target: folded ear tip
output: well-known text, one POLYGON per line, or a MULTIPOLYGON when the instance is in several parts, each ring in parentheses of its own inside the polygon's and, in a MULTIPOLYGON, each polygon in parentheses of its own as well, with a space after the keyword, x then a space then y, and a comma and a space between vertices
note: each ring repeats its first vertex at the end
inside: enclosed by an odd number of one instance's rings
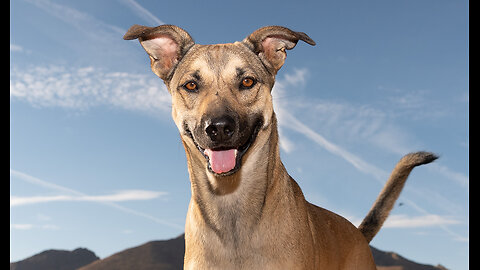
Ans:
POLYGON ((316 42, 313 40, 309 38, 310 39, 304 40, 302 41, 304 41, 308 44, 314 46, 316 45, 316 42))
POLYGON ((139 38, 144 32, 148 27, 135 24, 129 28, 123 37, 124 40, 131 40, 139 38))
POLYGON ((310 40, 305 41, 306 43, 311 45, 314 46, 316 45, 316 42, 310 38, 308 39, 310 40))
POLYGON ((296 33, 299 37, 300 40, 302 40, 308 44, 314 46, 316 45, 316 42, 312 39, 306 34, 303 32, 296 32, 296 33))
POLYGON ((124 40, 129 40, 136 39, 134 38, 130 35, 125 34, 123 37, 124 40))

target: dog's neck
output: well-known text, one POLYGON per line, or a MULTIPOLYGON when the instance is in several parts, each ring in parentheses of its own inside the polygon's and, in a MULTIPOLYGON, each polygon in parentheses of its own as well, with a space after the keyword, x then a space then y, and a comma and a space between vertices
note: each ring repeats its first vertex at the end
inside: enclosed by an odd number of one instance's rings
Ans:
POLYGON ((270 126, 261 131, 266 133, 257 137, 257 141, 243 158, 243 164, 239 171, 229 176, 217 177, 210 173, 205 167, 205 159, 196 153, 197 149, 190 149, 185 144, 186 155, 188 160, 192 195, 189 211, 189 215, 193 215, 197 218, 203 219, 205 225, 215 232, 223 240, 235 242, 239 234, 252 232, 262 217, 263 209, 267 200, 267 194, 276 194, 269 191, 275 188, 277 179, 283 179, 286 171, 280 159, 278 140, 277 122, 274 115, 270 126))

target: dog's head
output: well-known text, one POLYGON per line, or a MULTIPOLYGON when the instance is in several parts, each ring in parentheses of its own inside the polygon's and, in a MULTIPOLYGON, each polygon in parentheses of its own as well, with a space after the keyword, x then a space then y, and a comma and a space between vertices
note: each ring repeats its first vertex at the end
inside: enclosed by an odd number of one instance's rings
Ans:
POLYGON ((295 32, 287 28, 278 26, 269 26, 258 29, 242 41, 228 44, 204 45, 196 44, 187 32, 177 26, 169 25, 150 27, 134 25, 125 33, 124 39, 138 39, 150 58, 153 72, 163 79, 172 97, 172 116, 181 134, 184 145, 190 149, 196 149, 193 154, 197 160, 201 160, 207 169, 216 176, 230 175, 240 169, 242 160, 256 140, 258 134, 270 126, 273 115, 273 109, 271 92, 277 71, 282 67, 286 57, 286 51, 294 48, 300 39, 314 46, 315 42, 302 32, 295 32))

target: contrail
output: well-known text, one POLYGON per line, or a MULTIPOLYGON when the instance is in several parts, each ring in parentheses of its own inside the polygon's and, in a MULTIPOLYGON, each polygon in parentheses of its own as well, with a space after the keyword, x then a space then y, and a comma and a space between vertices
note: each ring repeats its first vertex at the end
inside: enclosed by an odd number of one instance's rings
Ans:
MULTIPOLYGON (((389 174, 389 173, 365 161, 359 157, 326 139, 325 137, 315 131, 287 111, 288 106, 285 103, 279 102, 275 106, 275 111, 278 117, 278 121, 279 125, 285 128, 289 128, 303 135, 329 152, 342 158, 358 170, 364 173, 372 175, 376 181, 382 185, 384 185, 389 174)), ((444 224, 438 224, 439 228, 451 235, 458 241, 468 241, 468 237, 464 237, 447 228, 444 224)), ((422 208, 409 199, 404 196, 403 200, 418 212, 428 216, 433 216, 428 211, 422 208)), ((285 91, 290 79, 287 78, 283 81, 277 82, 274 93, 281 95, 283 91, 285 91)), ((463 178, 458 182, 467 182, 463 178)), ((304 77, 299 78, 303 81, 304 77)))
POLYGON ((122 0, 121 2, 127 5, 129 8, 143 19, 145 19, 156 26, 164 24, 164 22, 150 12, 139 4, 134 0, 122 0))
POLYGON ((310 128, 295 117, 282 108, 277 106, 276 112, 281 121, 278 122, 284 127, 289 128, 300 133, 316 143, 328 151, 333 154, 341 157, 360 171, 364 173, 371 174, 380 184, 384 184, 388 176, 387 172, 372 165, 346 150, 335 144, 329 141, 321 135, 310 128), (289 123, 283 125, 281 123, 289 123))
MULTIPOLYGON (((74 195, 84 197, 93 197, 86 194, 63 186, 48 182, 33 176, 29 175, 25 173, 10 169, 10 175, 27 182, 33 184, 48 188, 54 190, 68 193, 74 195)), ((145 218, 155 222, 175 229, 184 230, 184 227, 177 224, 171 223, 145 213, 141 212, 125 207, 113 202, 109 201, 97 200, 92 200, 95 202, 110 206, 111 207, 117 209, 126 213, 131 214, 145 218)))

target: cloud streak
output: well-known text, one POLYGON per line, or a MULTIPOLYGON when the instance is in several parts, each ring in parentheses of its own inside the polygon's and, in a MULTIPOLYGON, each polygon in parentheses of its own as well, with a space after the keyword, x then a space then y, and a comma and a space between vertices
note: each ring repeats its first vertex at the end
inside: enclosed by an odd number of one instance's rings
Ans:
MULTIPOLYGON (((52 21, 60 26, 53 32, 50 28, 38 29, 42 36, 51 43, 59 45, 58 48, 63 48, 67 49, 68 54, 66 55, 52 53, 48 57, 50 62, 56 62, 69 63, 69 66, 82 65, 92 65, 113 67, 117 69, 127 65, 132 66, 136 64, 130 61, 126 62, 125 57, 132 48, 132 44, 122 40, 122 37, 125 33, 127 29, 113 25, 95 17, 91 14, 64 4, 59 1, 55 2, 50 0, 23 0, 38 9, 38 16, 40 19, 49 16, 48 21, 52 21)), ((42 48, 37 48, 30 42, 27 44, 15 44, 22 45, 26 49, 30 49, 35 56, 39 56, 38 51, 44 53, 42 48)))
POLYGON ((184 227, 180 225, 166 221, 142 212, 119 205, 117 202, 135 199, 138 200, 152 199, 166 194, 165 192, 161 192, 138 190, 121 191, 111 195, 95 196, 88 195, 84 193, 59 185, 46 181, 16 170, 10 169, 10 175, 20 180, 64 193, 68 193, 68 195, 48 196, 26 197, 11 197, 11 204, 13 199, 13 206, 15 206, 45 202, 60 201, 89 201, 106 205, 126 213, 145 218, 155 222, 178 230, 183 231, 184 227))
POLYGON ((331 142, 321 135, 313 130, 282 108, 277 108, 277 114, 282 120, 279 121, 281 126, 286 127, 295 131, 299 132, 305 136, 331 153, 335 155, 339 156, 349 163, 361 172, 372 175, 376 180, 383 184, 388 176, 387 172, 365 161, 359 157, 337 145, 331 142))
POLYGON ((411 228, 428 227, 446 225, 460 224, 461 222, 451 217, 441 216, 440 215, 428 214, 429 215, 411 217, 406 215, 392 215, 388 218, 383 226, 385 228, 411 228))
POLYGON ((10 44, 10 52, 24 52, 24 51, 23 47, 15 44, 10 44))
POLYGON ((21 69, 15 68, 10 73, 10 97, 14 100, 25 101, 36 107, 59 107, 78 110, 85 110, 97 106, 111 106, 134 111, 138 111, 156 114, 170 112, 171 104, 171 97, 160 79, 146 74, 133 74, 122 72, 108 72, 100 68, 91 67, 77 68, 71 68, 51 65, 53 66, 41 67, 37 66, 29 68, 27 72, 21 69))
POLYGON ((121 0, 120 2, 126 5, 127 6, 135 13, 141 18, 156 26, 164 24, 164 22, 150 12, 145 8, 139 4, 134 0, 121 0))
MULTIPOLYGON (((336 144, 330 141, 294 116, 288 109, 292 107, 289 100, 285 99, 276 99, 275 110, 278 117, 279 126, 282 128, 288 128, 303 135, 332 154, 339 156, 358 170, 366 174, 372 175, 376 181, 382 185, 385 183, 389 173, 367 162, 361 158, 336 144)), ((449 229, 446 225, 459 224, 457 220, 447 217, 431 214, 427 211, 414 203, 408 198, 403 199, 423 216, 417 217, 398 216, 393 215, 388 218, 385 225, 391 228, 422 227, 431 226, 437 226, 458 240, 464 241, 468 241, 468 238, 463 237, 449 229)), ((272 93, 277 97, 285 96, 287 88, 299 83, 304 84, 306 70, 296 70, 297 76, 293 75, 286 76, 284 80, 278 80, 272 93)), ((468 180, 460 174, 454 173, 444 167, 439 167, 444 175, 457 182, 464 183, 468 180)), ((292 151, 293 146, 289 143, 287 152, 292 151)))
MULTIPOLYGON (((388 176, 387 172, 371 164, 336 144, 328 140, 323 136, 308 126, 291 114, 286 99, 278 99, 278 97, 285 96, 286 88, 290 87, 297 84, 305 84, 307 70, 301 69, 296 71, 293 75, 289 74, 282 80, 277 81, 273 90, 272 91, 276 98, 275 107, 275 111, 278 117, 278 121, 281 128, 290 129, 303 135, 333 154, 339 156, 349 163, 361 172, 372 175, 379 183, 384 184, 388 176)), ((288 141, 288 150, 291 151, 292 143, 288 141)))
POLYGON ((58 226, 50 224, 39 225, 29 224, 10 224, 10 228, 12 229, 19 230, 28 230, 35 229, 52 230, 58 230, 60 229, 58 226))
POLYGON ((113 37, 118 34, 122 36, 125 32, 125 30, 120 28, 103 22, 86 13, 80 11, 71 7, 66 6, 47 0, 24 0, 32 4, 67 24, 72 25, 76 29, 93 40, 99 40, 99 35, 103 39, 106 37, 113 37))
POLYGON ((155 199, 168 193, 162 192, 142 190, 124 190, 113 194, 105 195, 94 196, 82 195, 67 195, 45 196, 34 196, 26 197, 10 196, 10 206, 17 206, 33 204, 51 202, 79 201, 90 202, 117 202, 137 200, 148 200, 155 199))
MULTIPOLYGON (((345 142, 360 139, 366 143, 372 144, 381 150, 401 155, 423 148, 412 136, 393 124, 388 113, 365 105, 359 106, 321 100, 314 101, 301 98, 284 98, 290 96, 288 93, 298 90, 290 88, 297 88, 305 85, 308 77, 308 69, 296 69, 293 73, 287 74, 282 78, 277 80, 273 90, 275 110, 277 115, 280 128, 294 131, 301 134, 331 153, 342 158, 358 170, 366 174, 372 175, 376 181, 383 185, 390 173, 377 167, 328 139, 327 137, 341 138, 345 142), (302 114, 314 124, 307 125, 292 113, 297 110, 309 113, 302 114), (316 131, 313 125, 320 126, 321 132, 316 131), (308 118, 314 115, 314 119, 308 118)), ((451 170, 447 167, 434 163, 427 167, 464 188, 468 187, 468 176, 451 170)), ((280 138, 281 146, 288 153, 293 151, 295 147, 292 141, 285 138, 280 138)), ((426 106, 422 97, 422 105, 410 105, 415 109, 426 106)), ((401 106, 400 111, 407 110, 401 106)), ((279 134, 283 134, 282 129, 279 134)))
MULTIPOLYGON (((431 214, 427 214, 416 216, 412 216, 401 214, 391 214, 387 219, 381 228, 400 229, 416 228, 435 227, 442 227, 442 229, 447 225, 461 224, 461 222, 453 217, 431 214)), ((354 225, 358 227, 361 223, 362 219, 355 219, 351 221, 354 225)), ((454 237, 459 237, 456 233, 454 237)))

